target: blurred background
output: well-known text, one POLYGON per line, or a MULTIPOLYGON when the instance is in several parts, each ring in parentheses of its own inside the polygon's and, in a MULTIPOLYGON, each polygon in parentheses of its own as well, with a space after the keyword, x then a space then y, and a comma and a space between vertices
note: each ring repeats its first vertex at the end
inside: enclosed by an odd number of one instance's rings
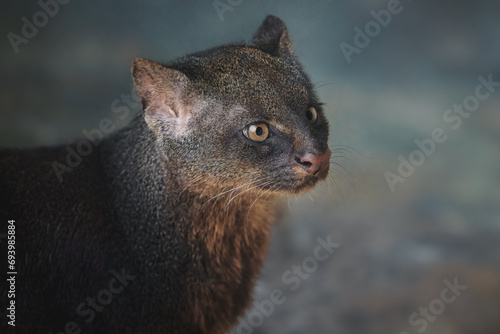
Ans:
POLYGON ((8 1, 2 3, 0 25, 3 37, 0 47, 0 99, 1 103, 0 146, 19 146, 64 144, 99 126, 101 119, 110 118, 116 126, 124 126, 138 108, 130 99, 132 84, 129 68, 136 55, 164 62, 191 52, 231 42, 249 41, 267 14, 275 14, 286 22, 298 56, 315 84, 332 125, 330 144, 334 151, 333 179, 306 196, 284 201, 282 218, 276 226, 265 266, 255 292, 256 305, 241 321, 232 333, 451 334, 500 334, 500 88, 492 84, 479 88, 482 100, 473 97, 483 81, 500 81, 500 3, 494 1, 406 0, 324 1, 179 0, 175 1, 74 0, 48 9, 52 15, 36 14, 43 9, 36 0, 8 1), (335 250, 321 261, 314 258, 319 241, 337 243, 335 250), (465 103, 472 112, 448 112, 451 107, 465 103), (23 18, 39 24, 38 31, 23 28, 23 18), (430 143, 434 130, 441 129, 441 141, 430 143), (115 112, 119 106, 131 109, 128 117, 115 112), (416 140, 427 143, 427 154, 417 145, 416 140))

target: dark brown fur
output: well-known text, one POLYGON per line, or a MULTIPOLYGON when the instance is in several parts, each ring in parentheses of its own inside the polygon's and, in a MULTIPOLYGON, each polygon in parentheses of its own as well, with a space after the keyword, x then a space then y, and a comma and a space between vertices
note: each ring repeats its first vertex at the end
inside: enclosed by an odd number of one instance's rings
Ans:
MULTIPOLYGON (((132 73, 145 110, 126 128, 107 138, 72 172, 65 174, 62 184, 54 174, 53 161, 60 161, 67 153, 63 147, 0 151, 0 219, 5 224, 10 219, 16 219, 17 260, 16 333, 54 333, 63 331, 68 322, 73 321, 86 333, 227 333, 250 304, 253 286, 265 257, 277 197, 307 191, 328 174, 328 165, 308 175, 296 158, 307 153, 322 154, 327 151, 328 124, 309 80, 291 51, 291 45, 285 25, 277 17, 269 16, 255 35, 252 44, 224 46, 184 57, 167 66, 141 58, 135 60, 132 73), (90 321, 77 310, 78 305, 110 284, 112 270, 125 272, 134 279, 90 321), (246 138, 242 129, 255 122, 266 122, 274 133, 265 142, 257 143, 246 138), (310 106, 318 110, 318 124, 311 124, 304 116, 310 106)), ((6 289, 1 285, 2 305, 7 305, 6 289)), ((10 329, 5 316, 1 321, 4 329, 10 329)))

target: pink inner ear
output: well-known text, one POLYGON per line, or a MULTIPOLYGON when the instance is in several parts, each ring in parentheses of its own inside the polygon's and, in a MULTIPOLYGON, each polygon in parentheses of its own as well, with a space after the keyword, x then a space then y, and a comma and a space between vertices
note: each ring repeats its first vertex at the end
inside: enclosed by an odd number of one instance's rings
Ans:
POLYGON ((186 133, 192 107, 187 92, 190 88, 190 83, 188 78, 182 73, 176 70, 168 68, 158 63, 143 59, 139 59, 134 62, 133 74, 135 83, 142 98, 145 115, 148 125, 162 131, 167 130, 168 134, 176 136, 182 135, 186 133), (158 127, 162 123, 167 127, 158 127))
POLYGON ((172 117, 178 117, 178 116, 175 111, 171 108, 167 106, 166 107, 167 111, 170 115, 172 117))
POLYGON ((144 91, 143 100, 146 113, 157 114, 161 114, 160 116, 170 118, 178 118, 182 107, 182 92, 172 87, 170 82, 162 82, 158 83, 147 74, 142 88, 144 91))
POLYGON ((173 119, 178 118, 176 111, 172 108, 170 103, 174 104, 176 103, 159 97, 160 96, 156 96, 156 98, 147 105, 145 107, 145 112, 153 117, 158 118, 167 119, 171 118, 173 119))
POLYGON ((184 102, 181 96, 176 96, 171 92, 165 91, 160 94, 155 94, 150 105, 145 110, 145 117, 149 127, 158 131, 162 131, 162 134, 171 137, 179 137, 189 133, 188 124, 189 120, 191 117, 191 107, 184 102))

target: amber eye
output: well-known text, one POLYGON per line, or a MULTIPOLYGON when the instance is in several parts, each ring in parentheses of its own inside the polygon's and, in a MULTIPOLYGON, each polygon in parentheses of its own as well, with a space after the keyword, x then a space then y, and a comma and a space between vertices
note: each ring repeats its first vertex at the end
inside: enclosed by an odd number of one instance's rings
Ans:
POLYGON ((269 130, 266 124, 262 123, 257 123, 259 124, 253 124, 244 129, 244 133, 246 137, 252 140, 257 142, 261 142, 267 139, 269 134, 269 130))
POLYGON ((318 114, 315 108, 313 107, 311 107, 307 110, 306 115, 307 118, 311 124, 315 124, 316 123, 318 118, 318 114))

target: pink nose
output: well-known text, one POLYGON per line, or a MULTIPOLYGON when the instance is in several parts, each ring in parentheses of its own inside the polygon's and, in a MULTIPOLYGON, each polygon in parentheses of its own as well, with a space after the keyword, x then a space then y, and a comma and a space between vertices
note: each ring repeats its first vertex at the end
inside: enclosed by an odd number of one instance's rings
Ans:
POLYGON ((302 155, 296 155, 295 160, 300 166, 304 168, 306 172, 312 175, 315 175, 329 166, 329 162, 331 155, 331 150, 328 148, 324 153, 318 154, 306 153, 302 155))

